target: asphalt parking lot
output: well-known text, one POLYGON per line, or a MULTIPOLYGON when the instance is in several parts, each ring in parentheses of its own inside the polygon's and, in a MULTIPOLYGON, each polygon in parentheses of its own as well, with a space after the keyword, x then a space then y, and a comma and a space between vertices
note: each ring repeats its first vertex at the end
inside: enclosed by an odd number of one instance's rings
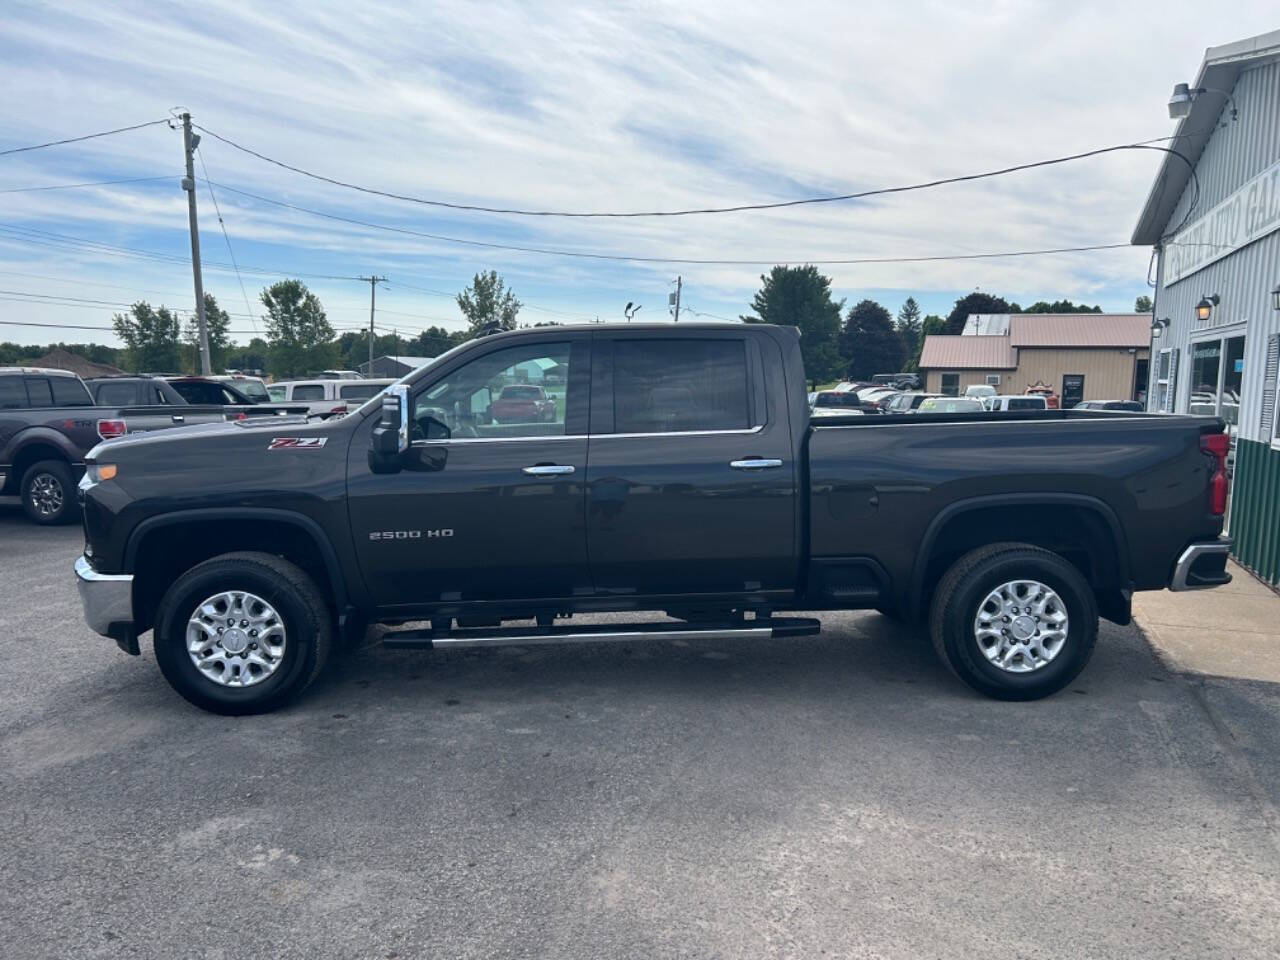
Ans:
POLYGON ((79 529, 30 527, 13 501, 0 501, 0 893, 0 952, 5 958, 474 957, 1275 957, 1280 939, 1280 837, 1280 686, 1177 676, 1160 663, 1137 629, 1105 625, 1093 663, 1069 690, 1040 704, 1004 704, 978 698, 948 675, 927 646, 876 614, 831 616, 820 639, 769 643, 393 652, 368 639, 288 711, 266 717, 223 719, 194 710, 161 680, 149 647, 132 659, 83 626, 70 568, 82 544, 79 529))

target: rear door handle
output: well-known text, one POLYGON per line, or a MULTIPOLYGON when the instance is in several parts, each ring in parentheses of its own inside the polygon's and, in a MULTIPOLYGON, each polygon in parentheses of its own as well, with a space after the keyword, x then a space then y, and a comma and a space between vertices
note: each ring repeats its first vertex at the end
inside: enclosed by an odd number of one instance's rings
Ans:
POLYGON ((182 415, 176 414, 172 416, 172 421, 176 423, 181 423, 185 422, 185 417, 182 415))
POLYGON ((751 470, 775 468, 782 466, 782 460, 778 459, 752 458, 748 459, 730 461, 730 467, 734 469, 745 470, 751 470))
POLYGON ((522 472, 527 475, 534 476, 548 476, 574 474, 575 470, 574 465, 535 465, 522 468, 522 472))

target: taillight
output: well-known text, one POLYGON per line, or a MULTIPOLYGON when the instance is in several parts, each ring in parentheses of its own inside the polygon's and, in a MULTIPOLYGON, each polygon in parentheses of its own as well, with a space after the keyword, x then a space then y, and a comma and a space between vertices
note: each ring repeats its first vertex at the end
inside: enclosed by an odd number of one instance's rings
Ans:
POLYGON ((338 415, 345 415, 348 411, 348 407, 346 403, 342 403, 332 408, 329 412, 329 416, 338 415))
POLYGON ((124 436, 127 434, 127 423, 122 419, 101 419, 97 421, 97 433, 102 440, 107 440, 124 436))
POLYGON ((1200 439, 1200 447, 1203 452, 1214 457, 1215 463, 1209 486, 1209 507, 1211 515, 1220 516, 1225 514, 1227 504, 1228 484, 1226 469, 1226 462, 1230 444, 1230 437, 1225 433, 1203 434, 1200 439))

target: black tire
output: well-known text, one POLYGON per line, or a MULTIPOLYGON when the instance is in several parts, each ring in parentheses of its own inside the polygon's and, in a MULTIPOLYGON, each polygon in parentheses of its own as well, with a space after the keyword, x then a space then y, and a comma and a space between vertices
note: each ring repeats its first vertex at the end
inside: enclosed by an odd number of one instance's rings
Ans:
POLYGON ((219 556, 200 564, 183 574, 167 591, 158 609, 153 636, 157 664, 172 687, 189 702, 211 712, 226 715, 245 715, 273 711, 297 697, 323 671, 333 645, 334 623, 328 606, 316 583, 296 565, 268 553, 238 552, 219 556), (197 669, 186 649, 187 621, 200 603, 224 590, 243 590, 261 597, 275 609, 285 629, 285 648, 278 665, 266 678, 247 686, 224 686, 197 669))
POLYGON ((56 525, 72 522, 79 517, 79 507, 74 479, 69 464, 60 460, 44 460, 36 463, 27 469, 21 480, 20 491, 24 511, 29 519, 40 525, 56 525))
POLYGON ((1044 698, 1064 688, 1080 674, 1091 656, 1097 639, 1098 615, 1094 593, 1077 568, 1059 555, 1026 543, 1008 542, 981 547, 961 557, 944 575, 933 598, 930 619, 930 635, 939 657, 960 679, 979 692, 999 700, 1022 701, 1044 698), (1066 638, 1056 656, 1030 672, 1012 673, 991 662, 984 653, 973 628, 982 602, 1001 584, 1018 580, 1038 580, 1056 593, 1064 605, 1068 619, 1066 638))

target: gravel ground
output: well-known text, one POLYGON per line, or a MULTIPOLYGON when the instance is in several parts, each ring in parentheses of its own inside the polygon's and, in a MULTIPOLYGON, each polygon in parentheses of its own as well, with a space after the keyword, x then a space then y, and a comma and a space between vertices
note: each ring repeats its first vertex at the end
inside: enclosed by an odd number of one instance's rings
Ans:
POLYGON ((71 571, 80 531, 29 527, 12 501, 0 501, 0 816, 0 956, 19 958, 799 957, 1276 957, 1279 938, 1280 687, 1170 674, 1135 629, 1105 625, 1093 663, 1070 690, 1037 704, 985 701, 958 684, 911 633, 874 614, 826 615, 822 637, 797 641, 418 652, 387 652, 371 637, 289 710, 263 718, 223 719, 192 709, 161 680, 146 639, 142 658, 130 658, 83 627, 71 571))

